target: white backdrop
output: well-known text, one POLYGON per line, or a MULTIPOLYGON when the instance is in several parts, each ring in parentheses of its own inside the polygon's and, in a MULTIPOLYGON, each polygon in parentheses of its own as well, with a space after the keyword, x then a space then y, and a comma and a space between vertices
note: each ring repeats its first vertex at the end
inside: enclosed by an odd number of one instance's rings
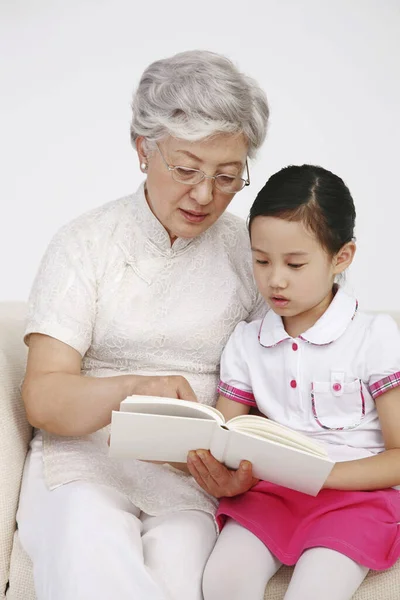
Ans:
POLYGON ((41 257, 52 235, 63 224, 83 212, 134 190, 142 178, 129 139, 130 97, 143 69, 152 61, 186 49, 208 49, 226 54, 243 70, 255 77, 269 94, 271 122, 267 143, 251 166, 252 186, 236 196, 230 210, 245 217, 253 198, 270 174, 290 163, 315 162, 343 176, 353 193, 358 213, 357 227, 358 253, 348 278, 364 309, 400 309, 400 285, 397 278, 400 230, 400 201, 398 188, 400 153, 400 0, 250 0, 240 3, 206 0, 195 3, 184 0, 67 0, 0 0, 0 299, 25 300, 41 257))

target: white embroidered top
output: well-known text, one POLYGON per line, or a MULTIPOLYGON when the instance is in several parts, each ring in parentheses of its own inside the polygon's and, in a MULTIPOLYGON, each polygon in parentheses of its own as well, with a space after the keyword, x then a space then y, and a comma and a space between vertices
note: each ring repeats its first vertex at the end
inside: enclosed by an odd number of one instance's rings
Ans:
MULTIPOLYGON (((142 184, 135 194, 107 204, 80 217, 61 229, 52 240, 42 262, 31 293, 25 340, 33 332, 49 335, 71 346, 82 354, 82 374, 99 377, 122 374, 180 374, 187 378, 201 402, 211 405, 216 402, 220 355, 237 322, 261 317, 267 308, 256 290, 252 275, 248 235, 244 222, 238 217, 226 213, 204 233, 194 239, 177 239, 172 247, 167 233, 148 207, 142 184)), ((214 513, 215 501, 204 492, 191 477, 171 467, 140 462, 111 460, 108 456, 107 429, 80 438, 60 437, 43 432, 43 451, 46 479, 50 489, 74 480, 85 479, 117 487, 147 514, 159 514, 181 509, 198 509, 214 513)))

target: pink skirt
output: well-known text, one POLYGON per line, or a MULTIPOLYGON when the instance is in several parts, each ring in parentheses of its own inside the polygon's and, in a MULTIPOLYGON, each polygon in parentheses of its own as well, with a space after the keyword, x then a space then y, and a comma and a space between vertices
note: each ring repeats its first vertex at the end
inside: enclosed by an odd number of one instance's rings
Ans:
POLYGON ((217 514, 217 520, 221 530, 228 517, 235 520, 258 537, 283 564, 294 565, 306 549, 317 547, 331 548, 349 557, 358 563, 375 570, 384 570, 392 566, 400 556, 400 491, 392 489, 373 491, 355 491, 323 490, 315 497, 311 496, 263 481, 259 483, 246 493, 232 498, 222 498, 217 514))

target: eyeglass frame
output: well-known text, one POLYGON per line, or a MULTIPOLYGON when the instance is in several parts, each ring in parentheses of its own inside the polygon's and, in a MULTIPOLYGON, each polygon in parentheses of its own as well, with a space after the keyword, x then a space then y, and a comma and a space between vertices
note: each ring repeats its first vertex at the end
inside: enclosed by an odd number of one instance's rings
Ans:
POLYGON ((179 168, 190 170, 194 172, 200 173, 203 177, 196 183, 189 183, 178 180, 174 178, 177 183, 181 183, 184 185, 197 185, 206 179, 213 179, 217 188, 221 193, 230 194, 230 193, 235 194, 241 191, 246 187, 250 185, 250 177, 247 157, 245 164, 247 176, 247 179, 243 179, 243 177, 233 176, 229 174, 220 173, 219 175, 209 176, 202 171, 202 170, 184 166, 185 165, 170 165, 165 158, 160 148, 156 141, 155 144, 166 167, 171 173, 179 168), (225 192, 221 190, 218 187, 216 179, 221 176, 229 177, 233 179, 239 179, 245 183, 242 188, 236 192, 225 192))

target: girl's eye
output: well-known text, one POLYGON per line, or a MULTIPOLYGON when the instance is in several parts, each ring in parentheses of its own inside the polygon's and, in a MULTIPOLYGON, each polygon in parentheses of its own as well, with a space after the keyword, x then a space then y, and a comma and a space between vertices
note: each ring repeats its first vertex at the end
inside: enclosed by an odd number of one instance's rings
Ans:
POLYGON ((295 264, 291 263, 287 265, 292 268, 297 269, 298 269, 305 265, 303 264, 295 264))
POLYGON ((265 265, 269 263, 267 262, 269 261, 263 260, 256 259, 256 263, 261 265, 265 265))

